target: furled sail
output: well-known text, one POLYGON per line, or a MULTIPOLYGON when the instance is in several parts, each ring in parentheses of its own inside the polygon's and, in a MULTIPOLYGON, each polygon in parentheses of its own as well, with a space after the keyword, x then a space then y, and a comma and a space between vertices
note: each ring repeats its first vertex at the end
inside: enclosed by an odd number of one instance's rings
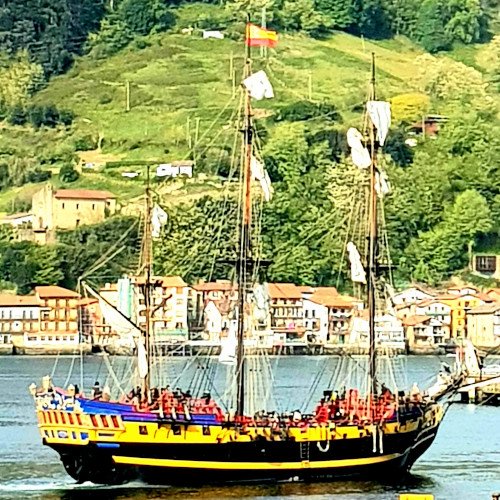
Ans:
POLYGON ((274 91, 272 86, 268 78, 266 73, 262 70, 261 70, 253 74, 243 80, 243 84, 247 89, 251 97, 257 100, 261 100, 265 98, 274 98, 274 91))
POLYGON ((366 105, 367 111, 370 118, 377 131, 377 135, 376 137, 381 146, 384 144, 391 124, 391 111, 389 102, 381 101, 368 101, 366 105))
POLYGON ((143 340, 142 338, 136 338, 137 349, 137 353, 138 371, 139 377, 143 379, 147 376, 148 372, 148 368, 147 355, 143 340))
POLYGON ((157 204, 155 204, 152 210, 151 219, 151 235, 153 238, 157 238, 160 236, 160 232, 163 225, 167 222, 168 218, 168 214, 157 204))
POLYGON ((347 140, 348 144, 351 149, 351 157, 354 164, 356 166, 363 169, 368 168, 371 164, 371 158, 368 149, 364 146, 362 141, 363 137, 361 133, 355 128, 350 128, 347 132, 347 140))
POLYGON ((265 201, 270 201, 274 191, 268 173, 263 164, 252 155, 251 159, 250 166, 252 177, 260 183, 264 197, 265 201))
POLYGON ((349 242, 347 245, 347 249, 351 266, 351 281, 366 284, 366 273, 361 261, 360 255, 358 250, 353 242, 349 242))
POLYGON ((237 343, 236 331, 231 327, 226 338, 221 339, 221 351, 218 360, 221 364, 232 365, 236 365, 236 355, 237 343))
POLYGON ((389 194, 391 191, 389 180, 387 175, 385 172, 378 168, 375 174, 375 189, 378 195, 382 197, 389 194))

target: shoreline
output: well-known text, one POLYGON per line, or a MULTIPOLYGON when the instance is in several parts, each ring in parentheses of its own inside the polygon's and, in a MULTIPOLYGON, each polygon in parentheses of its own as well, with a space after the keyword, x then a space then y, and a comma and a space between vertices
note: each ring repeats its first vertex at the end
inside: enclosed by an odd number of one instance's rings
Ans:
MULTIPOLYGON (((247 355, 256 355, 264 351, 267 355, 292 357, 297 356, 360 356, 368 354, 368 348, 357 346, 346 347, 328 346, 276 346, 272 348, 262 349, 251 348, 247 350, 247 355)), ((47 349, 39 347, 24 347, 9 345, 0 345, 0 356, 53 356, 60 355, 73 356, 81 354, 87 356, 98 357, 106 354, 101 350, 94 350, 86 344, 83 349, 77 348, 69 348, 58 349, 54 347, 47 349)), ((213 356, 219 356, 219 346, 206 347, 188 345, 184 346, 175 345, 162 347, 161 354, 174 357, 213 356)), ((396 355, 417 356, 446 356, 447 354, 444 348, 435 347, 423 348, 405 349, 400 348, 392 349, 391 352, 396 355)), ((135 355, 129 351, 123 352, 113 350, 113 352, 107 352, 108 355, 124 357, 135 355)), ((385 354, 387 348, 380 348, 380 354, 385 354)))

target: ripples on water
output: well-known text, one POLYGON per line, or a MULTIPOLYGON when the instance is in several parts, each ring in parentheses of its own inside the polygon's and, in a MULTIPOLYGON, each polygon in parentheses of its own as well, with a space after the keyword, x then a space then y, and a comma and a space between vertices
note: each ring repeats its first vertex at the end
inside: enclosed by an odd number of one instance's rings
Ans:
MULTIPOLYGON (((0 499, 76 500, 90 498, 94 500, 108 499, 125 500, 184 499, 182 500, 251 498, 268 499, 313 499, 344 498, 350 500, 373 499, 398 499, 398 493, 407 492, 433 493, 437 499, 491 499, 492 492, 500 492, 500 408, 453 405, 447 415, 434 444, 414 466, 410 475, 397 484, 343 481, 310 484, 294 483, 221 487, 177 488, 146 486, 138 482, 116 487, 103 487, 90 484, 77 485, 65 474, 56 453, 41 445, 32 403, 26 387, 33 381, 39 381, 43 374, 52 373, 54 358, 0 357, 0 499)), ((318 364, 325 362, 309 357, 288 358, 278 366, 277 387, 283 401, 308 385, 310 380, 303 374, 311 372, 311 381, 318 364)), ((439 368, 439 359, 430 357, 408 358, 409 381, 422 382, 439 368)), ((102 362, 96 358, 91 358, 85 362, 91 367, 86 370, 85 385, 91 387, 102 362)), ((60 358, 54 376, 56 383, 64 383, 71 360, 60 358)), ((177 359, 173 362, 180 367, 186 360, 177 359)))

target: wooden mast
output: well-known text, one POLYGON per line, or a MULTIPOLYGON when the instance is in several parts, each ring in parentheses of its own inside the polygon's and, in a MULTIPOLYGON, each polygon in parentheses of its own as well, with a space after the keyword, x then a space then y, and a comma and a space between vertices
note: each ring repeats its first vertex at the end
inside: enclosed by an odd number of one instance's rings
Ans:
POLYGON ((146 175, 145 206, 144 246, 143 248, 144 256, 144 278, 143 293, 145 304, 145 315, 144 344, 146 353, 147 367, 147 372, 142 385, 142 396, 149 398, 151 363, 151 329, 152 325, 151 316, 151 281, 152 275, 153 257, 151 229, 152 207, 150 180, 150 166, 147 164, 146 175))
MULTIPOLYGON (((377 264, 377 193, 375 188, 376 182, 376 167, 377 155, 375 139, 375 128, 372 121, 369 119, 369 133, 371 164, 370 166, 369 227, 368 250, 368 265, 367 282, 369 321, 369 367, 370 389, 373 398, 377 393, 376 364, 376 336, 375 325, 376 303, 376 280, 378 271, 377 264)), ((376 100, 375 77, 375 54, 372 52, 372 58, 370 100, 376 100)))
MULTIPOLYGON (((240 234, 240 253, 237 267, 238 281, 238 319, 236 363, 237 371, 237 401, 236 416, 244 416, 245 402, 245 363, 244 348, 245 326, 245 306, 247 302, 249 272, 249 257, 251 257, 251 243, 250 239, 251 219, 251 205, 252 201, 251 190, 251 164, 253 137, 251 114, 251 101, 248 89, 244 88, 244 108, 242 158, 243 178, 243 197, 240 234)), ((248 25, 251 16, 247 15, 247 22, 245 40, 245 63, 244 78, 250 77, 251 67, 248 25)))

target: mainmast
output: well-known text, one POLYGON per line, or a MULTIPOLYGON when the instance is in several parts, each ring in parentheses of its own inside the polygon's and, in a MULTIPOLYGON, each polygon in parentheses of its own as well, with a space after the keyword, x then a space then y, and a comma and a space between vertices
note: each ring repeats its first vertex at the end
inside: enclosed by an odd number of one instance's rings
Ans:
MULTIPOLYGON (((241 220, 239 257, 237 266, 238 282, 238 318, 236 363, 237 371, 237 401, 236 416, 244 416, 245 390, 245 363, 244 348, 245 326, 245 308, 247 300, 249 273, 249 258, 251 258, 251 243, 250 239, 251 219, 251 205, 252 201, 251 194, 251 165, 253 136, 251 106, 250 95, 248 89, 244 88, 244 108, 242 158, 243 180, 243 196, 241 220)), ((250 76, 251 69, 250 48, 248 44, 248 24, 250 20, 248 15, 245 42, 245 63, 244 78, 250 76)))
MULTIPOLYGON (((375 128, 372 121, 369 119, 369 135, 371 163, 370 167, 369 224, 368 252, 367 287, 369 319, 369 367, 370 391, 373 396, 377 394, 376 363, 376 336, 375 325, 376 303, 376 283, 378 271, 377 260, 377 203, 376 180, 376 173, 377 151, 375 139, 375 128)), ((375 75, 375 54, 372 53, 371 83, 370 96, 370 100, 376 100, 375 75)))
POLYGON ((152 199, 150 181, 150 166, 147 164, 146 173, 145 206, 145 220, 143 249, 144 277, 143 292, 145 307, 144 347, 145 347, 147 366, 147 372, 143 380, 142 387, 142 391, 143 397, 149 398, 151 363, 151 340, 152 320, 151 315, 152 311, 151 306, 151 289, 152 287, 151 280, 153 272, 153 260, 152 237, 151 223, 152 217, 152 199))

